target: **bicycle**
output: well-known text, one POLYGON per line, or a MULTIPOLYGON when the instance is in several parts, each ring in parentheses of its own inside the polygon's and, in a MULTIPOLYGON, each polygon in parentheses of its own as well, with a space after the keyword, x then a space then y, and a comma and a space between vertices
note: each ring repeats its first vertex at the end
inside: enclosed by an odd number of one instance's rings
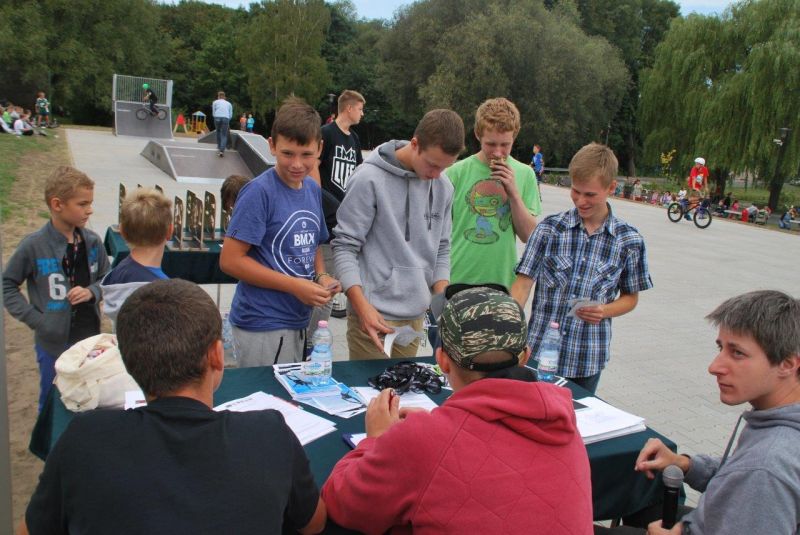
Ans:
POLYGON ((166 110, 162 109, 157 109, 157 112, 153 112, 150 108, 148 103, 143 103, 142 107, 136 110, 135 114, 137 119, 141 120, 145 120, 149 117, 156 117, 160 120, 165 120, 167 116, 166 110))
POLYGON ((685 217, 689 219, 688 215, 691 213, 691 219, 698 228, 705 229, 711 224, 712 218, 712 214, 709 208, 709 201, 706 199, 700 199, 695 201, 691 201, 687 200, 670 203, 667 209, 668 219, 674 223, 678 222, 685 217))

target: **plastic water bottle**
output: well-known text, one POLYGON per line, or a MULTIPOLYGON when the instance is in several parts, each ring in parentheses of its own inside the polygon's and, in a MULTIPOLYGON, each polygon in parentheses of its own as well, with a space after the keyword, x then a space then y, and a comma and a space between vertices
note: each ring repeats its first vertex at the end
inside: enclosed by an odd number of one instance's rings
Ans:
POLYGON ((318 327, 312 339, 312 345, 313 349, 306 367, 307 371, 306 374, 312 385, 313 386, 319 386, 328 384, 332 375, 332 349, 333 337, 331 332, 328 327, 328 322, 323 320, 318 322, 318 327))
POLYGON ((552 322, 546 332, 540 349, 538 361, 538 376, 541 381, 548 382, 554 382, 555 376, 558 370, 559 360, 559 354, 561 342, 561 337, 558 323, 552 322))
POLYGON ((232 331, 232 327, 229 318, 229 314, 225 313, 223 316, 222 325, 222 339, 226 363, 231 361, 235 362, 237 357, 235 347, 232 331))

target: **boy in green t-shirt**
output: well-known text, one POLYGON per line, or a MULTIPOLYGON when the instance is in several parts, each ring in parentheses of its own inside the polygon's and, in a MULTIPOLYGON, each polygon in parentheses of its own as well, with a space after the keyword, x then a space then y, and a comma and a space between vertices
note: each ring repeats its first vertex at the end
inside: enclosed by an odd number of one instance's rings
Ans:
POLYGON ((510 156, 512 145, 521 128, 520 114, 516 106, 506 98, 494 98, 481 103, 476 113, 474 132, 481 145, 480 151, 450 167, 446 173, 455 188, 452 211, 453 221, 451 245, 451 283, 495 283, 510 288, 515 278, 514 270, 517 263, 516 236, 525 244, 536 225, 536 216, 542 212, 535 174, 531 168, 510 156))

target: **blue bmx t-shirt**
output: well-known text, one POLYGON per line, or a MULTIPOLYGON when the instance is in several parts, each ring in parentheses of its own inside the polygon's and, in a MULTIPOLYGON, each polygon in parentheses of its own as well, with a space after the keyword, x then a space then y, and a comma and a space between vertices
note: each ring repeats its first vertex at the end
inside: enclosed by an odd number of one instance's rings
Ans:
MULTIPOLYGON (((232 218, 225 236, 250 244, 249 256, 270 269, 294 277, 313 280, 315 275, 314 261, 318 245, 327 240, 328 234, 322 214, 320 187, 307 176, 299 190, 292 189, 282 182, 275 170, 271 168, 244 186, 237 198, 232 218)), ((312 309, 290 294, 260 287, 239 281, 231 307, 230 320, 233 325, 247 331, 265 331, 283 329, 306 329, 312 309)))

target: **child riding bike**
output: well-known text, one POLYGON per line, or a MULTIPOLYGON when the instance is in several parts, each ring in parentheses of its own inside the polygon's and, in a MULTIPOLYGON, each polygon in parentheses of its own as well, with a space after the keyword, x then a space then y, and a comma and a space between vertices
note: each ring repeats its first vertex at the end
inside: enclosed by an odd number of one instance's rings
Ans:
POLYGON ((142 87, 144 91, 144 96, 143 101, 148 102, 149 104, 148 108, 151 114, 155 116, 158 112, 156 106, 158 99, 154 91, 150 88, 148 83, 143 83, 142 87))

